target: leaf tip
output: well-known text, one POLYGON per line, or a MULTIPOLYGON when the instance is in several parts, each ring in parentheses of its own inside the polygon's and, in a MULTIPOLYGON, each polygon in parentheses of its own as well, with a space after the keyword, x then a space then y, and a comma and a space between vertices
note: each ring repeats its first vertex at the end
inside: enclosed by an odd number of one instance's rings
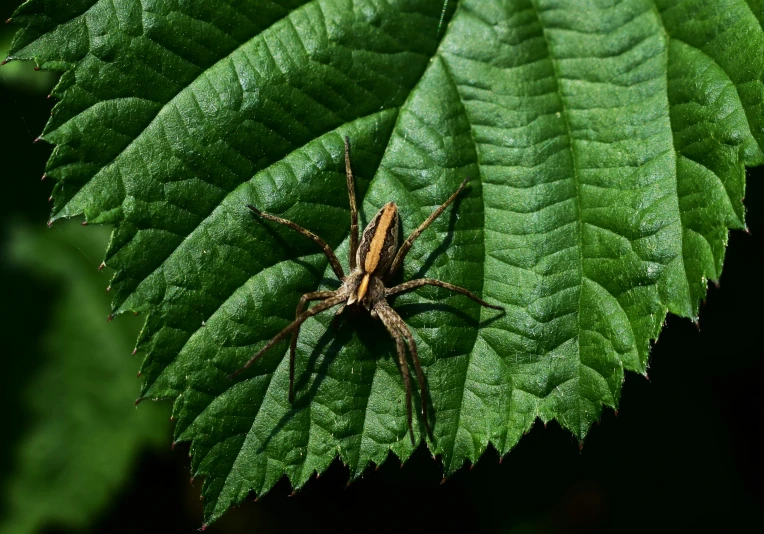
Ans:
POLYGON ((141 403, 143 399, 142 397, 138 397, 134 402, 134 405, 137 406, 141 403))
MULTIPOLYGON (((41 137, 39 136, 32 141, 34 145, 35 144, 39 141, 40 141, 41 137)), ((5 64, 7 62, 7 58, 6 60, 1 64, 5 64)))
POLYGON ((8 24, 12 22, 12 18, 9 18, 5 20, 5 24, 8 24))
POLYGON ((104 270, 102 269, 106 266, 105 262, 101 262, 101 263, 98 268, 99 271, 104 270))
POLYGON ((88 222, 87 221, 83 221, 81 224, 81 226, 87 226, 88 224, 88 222))
POLYGON ((208 527, 208 525, 206 524, 202 524, 201 529, 200 527, 200 531, 205 532, 208 527))
POLYGON ((109 314, 109 316, 107 318, 107 322, 111 322, 113 320, 114 316, 114 314, 109 314))
POLYGON ((4 59, 1 63, 0 61, 0 66, 7 64, 10 60, 10 58, 8 58, 4 59))
MULTIPOLYGON (((135 356, 137 352, 137 348, 134 348, 131 353, 132 356, 135 356)), ((139 370, 138 375, 139 378, 141 376, 141 372, 139 370)))
POLYGON ((47 174, 43 174, 40 181, 44 181, 47 177, 47 174))
POLYGON ((111 291, 111 286, 109 286, 111 285, 107 286, 106 291, 107 293, 111 291))

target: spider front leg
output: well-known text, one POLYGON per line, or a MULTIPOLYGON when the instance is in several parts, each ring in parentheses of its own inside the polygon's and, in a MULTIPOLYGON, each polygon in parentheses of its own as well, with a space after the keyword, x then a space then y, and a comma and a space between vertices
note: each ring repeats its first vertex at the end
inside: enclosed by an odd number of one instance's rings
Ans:
MULTIPOLYGON (((295 365, 296 346, 300 329, 299 325, 292 330, 292 335, 290 344, 289 395, 289 402, 292 403, 294 398, 293 387, 294 387, 295 365)), ((296 309, 296 321, 303 312, 306 304, 310 301, 327 299, 337 294, 337 291, 317 291, 304 294, 301 298, 296 309)))
POLYGON ((331 247, 319 236, 289 220, 264 212, 251 205, 246 206, 255 214, 263 218, 286 226, 296 231, 314 241, 320 246, 327 257, 330 264, 333 270, 341 282, 344 279, 345 275, 340 263, 331 247))
POLYGON ((356 268, 356 257, 359 241, 358 214, 355 195, 354 180, 350 164, 349 143, 349 137, 344 136, 345 152, 345 161, 347 184, 351 219, 350 232, 349 265, 351 271, 356 268))
POLYGON ((470 177, 466 177, 454 193, 426 219, 404 242, 400 247, 387 273, 386 279, 389 280, 401 266, 405 257, 411 248, 415 239, 441 214, 456 198, 468 182, 470 177))

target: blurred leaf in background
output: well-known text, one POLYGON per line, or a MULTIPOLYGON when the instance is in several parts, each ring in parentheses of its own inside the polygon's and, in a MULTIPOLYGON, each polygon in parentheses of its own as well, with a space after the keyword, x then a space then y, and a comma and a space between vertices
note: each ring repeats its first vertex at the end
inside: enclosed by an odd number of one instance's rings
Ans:
MULTIPOLYGON (((110 230, 104 227, 83 229, 75 222, 48 229, 45 225, 50 184, 39 180, 51 147, 32 143, 49 116, 52 100, 45 99, 57 79, 54 73, 35 70, 32 62, 16 62, 0 67, 0 132, 4 156, 0 170, 5 185, 0 223, 0 332, 3 342, 3 371, 0 375, 0 404, 4 409, 0 454, 7 462, 0 474, 0 533, 20 533, 91 528, 124 491, 125 482, 135 473, 140 452, 169 444, 169 406, 153 405, 136 410, 133 404, 140 384, 135 377, 135 359, 130 356, 142 320, 128 316, 117 324, 106 325, 110 299, 105 289, 112 274, 97 271, 110 230)), ((0 46, 7 51, 16 28, 0 25, 0 46)), ((7 15, 19 2, 4 3, 3 10, 7 15)))
MULTIPOLYGON (((40 349, 35 352, 34 372, 20 389, 18 402, 24 409, 24 420, 16 437, 10 472, 2 488, 4 516, 0 523, 0 531, 12 533, 30 533, 49 523, 85 527, 112 498, 130 473, 136 457, 143 447, 168 446, 169 406, 155 405, 137 410, 131 401, 137 394, 138 383, 134 375, 135 362, 130 355, 141 320, 128 318, 106 327, 109 296, 103 291, 110 276, 96 269, 110 230, 102 227, 83 229, 69 222, 51 230, 35 229, 25 224, 15 225, 4 247, 3 262, 32 276, 26 281, 36 288, 43 287, 56 295, 43 321, 38 321, 39 335, 27 340, 40 349)), ((17 287, 10 299, 3 295, 4 305, 11 308, 25 287, 17 287)))
MULTIPOLYGON (((0 236, 2 327, 5 353, 0 399, 6 410, 0 451, 10 464, 0 475, 0 533, 35 533, 48 526, 82 529, 90 526, 111 503, 135 468, 136 459, 145 447, 166 446, 169 440, 169 406, 153 405, 136 410, 133 404, 139 385, 134 373, 136 362, 130 355, 142 320, 130 318, 106 326, 110 298, 105 291, 111 273, 96 271, 110 232, 105 227, 82 229, 76 222, 46 229, 44 196, 28 189, 48 189, 48 184, 40 184, 33 160, 41 167, 46 157, 33 154, 48 149, 31 143, 46 112, 42 95, 49 93, 57 77, 51 72, 36 72, 31 62, 14 62, 0 68, 0 103, 6 114, 2 122, 6 160, 0 170, 10 183, 6 191, 8 202, 4 210, 4 231, 0 236), (18 151, 16 144, 28 147, 18 151)), ((7 50, 15 29, 7 26, 0 34, 0 47, 7 50)))

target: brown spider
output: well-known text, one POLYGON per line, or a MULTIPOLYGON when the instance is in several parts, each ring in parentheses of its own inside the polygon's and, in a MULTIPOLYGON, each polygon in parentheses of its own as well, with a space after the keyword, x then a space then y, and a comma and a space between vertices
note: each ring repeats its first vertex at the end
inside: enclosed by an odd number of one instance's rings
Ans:
POLYGON ((350 274, 346 276, 333 250, 317 235, 291 221, 261 211, 251 205, 247 206, 253 213, 261 217, 287 226, 315 241, 324 251, 334 272, 342 283, 341 287, 334 291, 317 291, 304 294, 296 307, 296 319, 269 341, 240 368, 231 374, 230 379, 252 365, 273 346, 291 333, 290 358, 289 401, 293 402, 293 393, 296 345, 301 324, 310 317, 343 303, 338 315, 348 306, 354 306, 370 312, 372 317, 380 319, 396 343, 398 362, 406 390, 408 425, 411 442, 415 445, 412 423, 412 394, 410 377, 406 360, 404 337, 412 357, 421 394, 422 413, 426 430, 432 440, 432 434, 427 418, 427 394, 425 381, 414 337, 402 318, 390 306, 385 298, 427 285, 442 287, 461 294, 486 307, 499 310, 505 308, 487 303, 466 289, 434 279, 424 278, 409 281, 388 289, 385 284, 398 270, 416 238, 452 203, 470 179, 465 179, 456 191, 440 206, 398 247, 399 218, 396 204, 390 201, 379 210, 364 230, 359 245, 358 238, 358 218, 349 153, 349 139, 345 136, 345 162, 351 217, 349 258, 350 274), (317 305, 304 312, 306 304, 315 300, 323 300, 317 305))

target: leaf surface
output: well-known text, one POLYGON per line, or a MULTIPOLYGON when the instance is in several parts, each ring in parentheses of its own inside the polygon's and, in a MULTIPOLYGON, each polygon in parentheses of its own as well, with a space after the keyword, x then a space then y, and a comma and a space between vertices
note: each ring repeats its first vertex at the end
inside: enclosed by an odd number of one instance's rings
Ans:
POLYGON ((581 440, 604 406, 617 407, 625 370, 646 373, 650 340, 656 339, 667 311, 695 318, 708 281, 719 279, 729 228, 744 228, 744 167, 763 163, 764 5, 758 0, 625 0, 616 4, 554 0, 468 0, 446 3, 431 0, 180 3, 81 1, 42 10, 49 3, 31 0, 13 18, 22 25, 10 57, 33 58, 44 68, 65 70, 54 94, 61 99, 42 137, 57 145, 46 172, 57 180, 53 220, 84 213, 90 222, 115 224, 105 263, 116 269, 114 312, 139 311, 148 317, 137 346, 143 353, 144 398, 173 398, 177 440, 192 440, 193 472, 204 476, 205 516, 212 521, 249 494, 267 492, 284 473, 297 488, 339 456, 355 477, 393 452, 404 460, 413 450, 406 438, 404 390, 393 356, 394 345, 372 319, 355 316, 333 331, 329 314, 306 322, 298 344, 296 403, 287 403, 288 366, 285 342, 234 382, 225 378, 292 319, 301 293, 338 286, 321 252, 305 238, 249 216, 247 203, 294 221, 323 237, 346 262, 349 218, 345 188, 342 137, 349 135, 363 223, 389 199, 398 202, 405 234, 412 230, 469 175, 472 188, 416 241, 404 267, 404 279, 427 276, 461 285, 506 308, 503 315, 432 287, 398 297, 393 304, 413 330, 428 381, 435 437, 429 448, 442 457, 447 474, 480 456, 490 442, 504 455, 536 420, 556 420, 581 440))

